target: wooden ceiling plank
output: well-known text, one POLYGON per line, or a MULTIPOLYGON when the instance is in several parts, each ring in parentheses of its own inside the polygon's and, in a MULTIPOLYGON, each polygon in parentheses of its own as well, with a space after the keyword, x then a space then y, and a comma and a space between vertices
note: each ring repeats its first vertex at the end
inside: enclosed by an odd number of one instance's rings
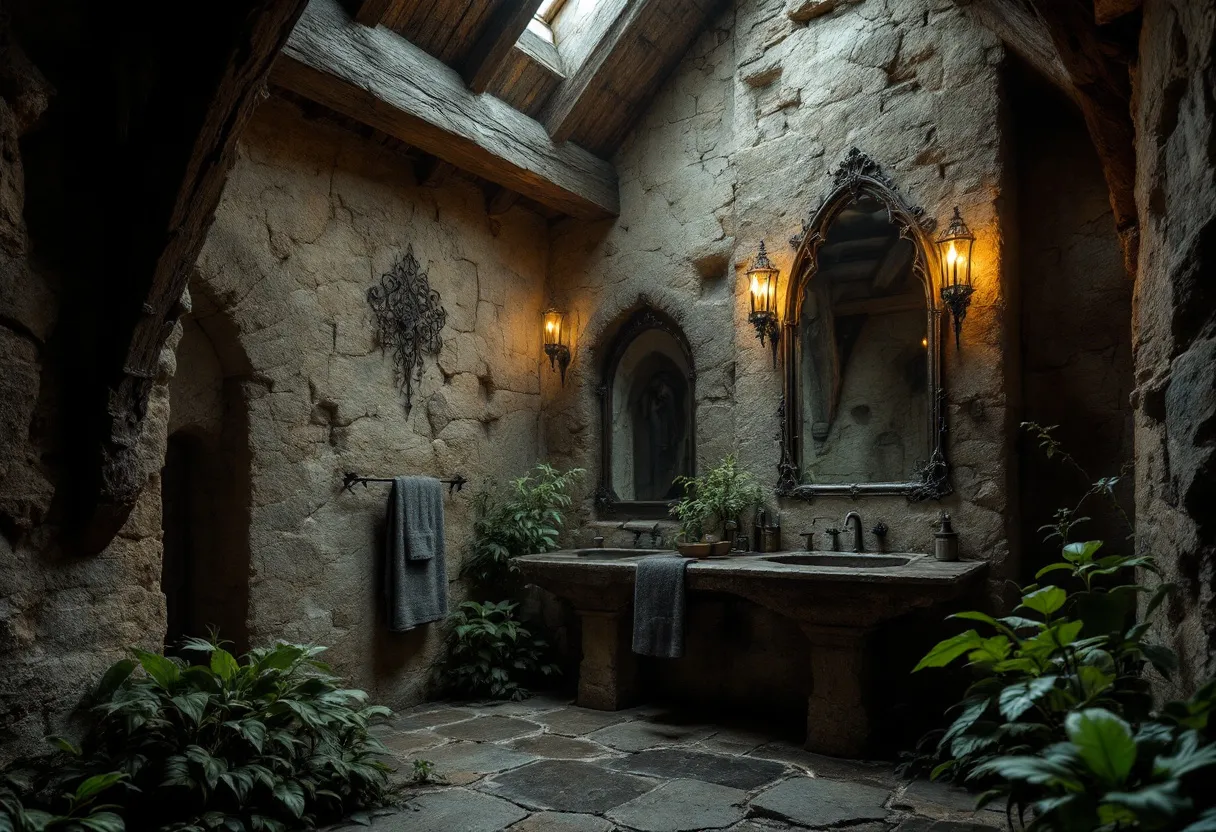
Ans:
POLYGON ((415 147, 566 214, 584 218, 607 218, 620 212, 616 174, 611 164, 573 145, 556 145, 539 123, 492 96, 480 96, 468 90, 459 74, 395 33, 381 27, 373 29, 353 24, 337 0, 311 0, 275 68, 274 81, 290 90, 383 131, 415 147))
POLYGON ((503 0, 477 40, 464 63, 462 74, 469 88, 476 93, 482 93, 488 90, 496 72, 511 57, 512 51, 540 7, 542 0, 503 0))
POLYGON ((621 11, 581 65, 555 92, 546 107, 544 122, 554 141, 563 142, 569 138, 581 120, 594 104, 592 91, 603 83, 603 79, 616 64, 614 58, 636 33, 637 26, 651 7, 659 6, 665 0, 631 0, 621 11))

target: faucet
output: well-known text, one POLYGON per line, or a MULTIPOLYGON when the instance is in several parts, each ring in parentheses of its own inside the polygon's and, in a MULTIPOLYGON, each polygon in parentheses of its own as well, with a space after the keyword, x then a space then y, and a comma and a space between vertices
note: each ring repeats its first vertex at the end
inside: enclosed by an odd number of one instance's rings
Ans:
POLYGON ((621 524, 622 529, 632 532, 634 536, 633 544, 633 548, 636 549, 640 547, 640 541, 643 534, 649 534, 651 538, 652 548, 657 548, 659 540, 661 535, 659 522, 656 522, 653 527, 649 528, 633 523, 626 522, 621 524))
POLYGON ((861 553, 865 551, 861 515, 854 510, 847 513, 844 519, 844 525, 847 530, 851 522, 856 521, 853 523, 854 533, 854 542, 853 551, 856 553, 861 553))

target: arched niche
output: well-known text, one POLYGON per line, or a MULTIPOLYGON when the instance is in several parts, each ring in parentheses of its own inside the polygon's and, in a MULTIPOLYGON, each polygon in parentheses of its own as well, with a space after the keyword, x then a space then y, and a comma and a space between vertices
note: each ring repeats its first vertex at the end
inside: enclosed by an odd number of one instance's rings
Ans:
POLYGON ((691 348, 680 326, 669 315, 645 303, 629 315, 610 340, 601 368, 600 479, 597 502, 601 516, 644 519, 667 518, 669 505, 681 495, 676 479, 695 474, 695 369, 691 348))
POLYGON ((797 247, 784 314, 784 386, 778 494, 806 500, 822 495, 896 494, 916 500, 938 499, 952 491, 943 446, 946 425, 943 404, 941 316, 932 276, 937 253, 929 235, 933 224, 919 207, 907 205, 877 163, 854 148, 833 174, 833 190, 793 242, 797 247))

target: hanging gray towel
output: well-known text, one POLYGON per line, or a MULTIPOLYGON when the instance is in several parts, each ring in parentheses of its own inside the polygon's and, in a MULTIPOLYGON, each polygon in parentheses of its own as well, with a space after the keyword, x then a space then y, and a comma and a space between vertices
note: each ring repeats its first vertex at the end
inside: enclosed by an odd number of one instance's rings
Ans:
POLYGON ((634 599, 633 652, 642 655, 677 659, 684 654, 685 594, 684 571, 690 559, 667 554, 639 559, 636 569, 634 599))
POLYGON ((438 479, 427 477, 395 477, 391 488, 386 513, 384 579, 389 629, 396 632, 406 631, 423 624, 445 618, 448 612, 446 564, 445 560, 443 487, 438 479))

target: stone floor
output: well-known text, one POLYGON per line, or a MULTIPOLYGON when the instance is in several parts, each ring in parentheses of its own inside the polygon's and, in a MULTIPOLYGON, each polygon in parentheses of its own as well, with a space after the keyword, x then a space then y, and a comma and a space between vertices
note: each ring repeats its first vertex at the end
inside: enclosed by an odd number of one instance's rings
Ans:
POLYGON ((844 827, 861 832, 985 832, 1003 825, 1004 815, 990 811, 972 812, 972 797, 937 784, 900 781, 890 765, 837 760, 809 754, 796 745, 762 733, 686 721, 659 707, 641 707, 619 712, 601 712, 576 707, 563 700, 538 696, 521 703, 432 703, 407 711, 380 729, 402 782, 412 778, 414 760, 429 760, 441 782, 410 787, 402 808, 374 819, 374 832, 533 832, 544 829, 553 832, 699 832, 705 830, 764 832, 844 827))

